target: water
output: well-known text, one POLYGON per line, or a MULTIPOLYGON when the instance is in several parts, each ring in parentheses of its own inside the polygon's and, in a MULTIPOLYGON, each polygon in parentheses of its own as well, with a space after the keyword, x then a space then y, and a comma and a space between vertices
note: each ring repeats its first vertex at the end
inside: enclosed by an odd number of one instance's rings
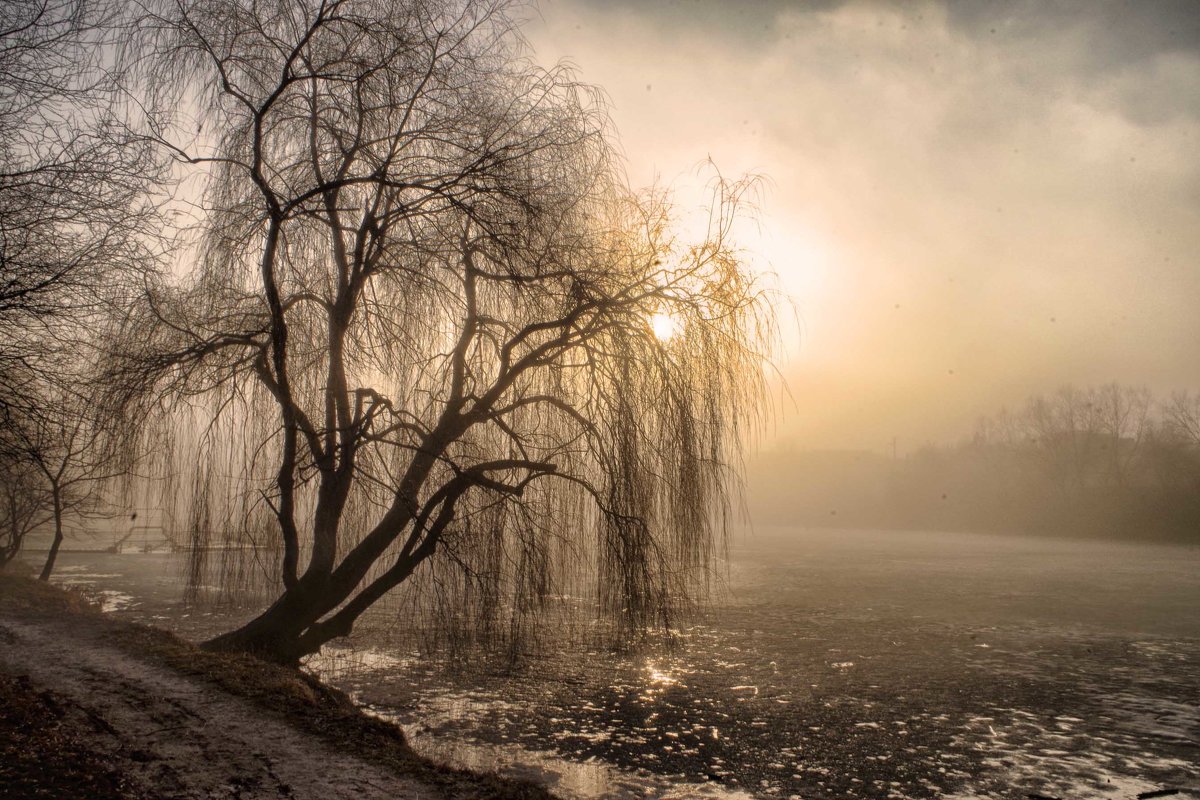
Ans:
MULTIPOLYGON (((495 769, 542 781, 565 797, 1022 797, 1031 792, 1060 797, 1132 798, 1143 791, 1200 787, 1200 548, 1018 537, 898 532, 763 529, 736 543, 728 583, 711 614, 682 630, 675 651, 622 655, 602 651, 547 653, 516 675, 485 669, 456 673, 434 668, 380 628, 324 652, 309 665, 371 709, 402 724, 416 748, 436 758, 469 767, 495 769)), ((231 623, 217 610, 182 607, 168 555, 64 554, 61 579, 105 591, 112 611, 203 637, 231 623)))

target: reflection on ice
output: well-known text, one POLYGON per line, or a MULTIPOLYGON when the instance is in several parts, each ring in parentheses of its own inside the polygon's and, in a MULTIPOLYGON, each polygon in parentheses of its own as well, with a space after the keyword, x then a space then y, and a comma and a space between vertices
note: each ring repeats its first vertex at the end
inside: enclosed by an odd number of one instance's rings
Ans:
MULTIPOLYGON (((308 668, 403 726, 416 749, 436 759, 540 780, 563 798, 578 798, 1001 797, 1027 793, 1132 800, 1137 792, 1193 786, 1199 639, 1194 609, 1200 586, 1200 550, 1065 543, 1015 538, 893 533, 884 536, 792 532, 737 564, 738 601, 717 609, 705 622, 676 633, 672 650, 629 653, 544 654, 519 674, 483 667, 443 672, 382 625, 313 658, 308 668), (1047 575, 1029 565, 1053 563, 1052 584, 1047 575)), ((199 639, 228 628, 230 612, 180 604, 170 557, 64 554, 61 581, 76 581, 111 608, 135 598, 121 613, 132 619, 163 621, 190 638, 199 639)))
POLYGON ((134 602, 132 596, 122 592, 111 590, 102 590, 95 593, 96 598, 99 602, 102 612, 107 613, 123 610, 130 607, 134 602))
MULTIPOLYGON (((625 770, 617 768, 593 756, 581 761, 568 760, 550 752, 531 749, 514 744, 494 744, 439 736, 430 733, 425 724, 404 722, 401 717, 376 709, 370 709, 373 714, 400 724, 409 742, 418 753, 435 761, 461 768, 495 772, 540 782, 565 800, 597 800, 602 797, 617 800, 652 797, 674 800, 694 799, 701 800, 751 800, 755 796, 740 790, 731 790, 715 784, 698 784, 681 781, 678 776, 655 775, 646 770, 625 770)), ((464 698, 449 702, 444 698, 438 704, 443 712, 449 707, 457 706, 460 711, 474 701, 464 698)))
POLYGON ((667 662, 659 660, 647 659, 644 666, 645 682, 641 689, 639 698, 642 702, 653 703, 667 691, 674 688, 686 689, 686 684, 682 682, 680 676, 695 671, 685 668, 680 661, 667 662))
POLYGON ((368 673, 396 670, 411 666, 414 662, 413 658, 400 657, 377 648, 330 647, 326 646, 317 653, 307 657, 302 662, 303 666, 318 676, 321 680, 332 683, 349 676, 359 677, 368 673))
POLYGON ((60 587, 77 590, 91 601, 98 605, 103 613, 109 613, 127 610, 134 605, 133 595, 120 591, 111 589, 95 589, 96 585, 101 582, 123 577, 115 573, 103 573, 87 571, 85 566, 69 566, 59 570, 63 575, 52 575, 52 582, 60 587))
POLYGON ((649 683, 655 686, 665 686, 678 683, 678 679, 670 672, 660 668, 652 661, 647 661, 646 668, 649 683))

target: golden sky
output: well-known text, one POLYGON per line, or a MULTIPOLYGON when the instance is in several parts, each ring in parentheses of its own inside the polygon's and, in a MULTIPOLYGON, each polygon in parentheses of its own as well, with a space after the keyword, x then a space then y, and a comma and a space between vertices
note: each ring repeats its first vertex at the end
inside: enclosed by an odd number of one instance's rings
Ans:
POLYGON ((695 203, 696 165, 710 156, 726 176, 755 171, 767 176, 758 229, 748 230, 744 244, 774 269, 798 311, 781 365, 795 400, 785 403, 769 440, 801 447, 888 448, 895 435, 902 451, 968 434, 978 416, 1062 385, 1117 381, 1148 386, 1161 394, 1200 385, 1200 2, 970 2, 940 3, 543 0, 526 32, 543 64, 565 59, 578 66, 582 78, 607 90, 634 184, 677 183, 681 204, 695 203))

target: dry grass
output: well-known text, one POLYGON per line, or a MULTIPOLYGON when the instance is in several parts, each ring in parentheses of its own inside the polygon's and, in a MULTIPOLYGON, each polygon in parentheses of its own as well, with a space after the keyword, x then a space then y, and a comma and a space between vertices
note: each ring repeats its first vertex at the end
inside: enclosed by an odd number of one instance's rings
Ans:
POLYGON ((13 562, 4 572, 0 572, 0 611, 26 615, 56 614, 99 615, 99 608, 81 593, 74 590, 60 588, 33 578, 34 571, 22 562, 13 562))

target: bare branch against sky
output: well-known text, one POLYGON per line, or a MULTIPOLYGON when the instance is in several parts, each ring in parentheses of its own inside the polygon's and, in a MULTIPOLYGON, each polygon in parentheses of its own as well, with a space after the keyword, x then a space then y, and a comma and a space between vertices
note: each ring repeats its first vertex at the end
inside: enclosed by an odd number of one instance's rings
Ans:
POLYGON ((663 192, 629 190, 618 168, 603 102, 567 68, 542 69, 523 59, 507 2, 397 3, 375 0, 300 4, 193 0, 156 6, 136 23, 145 36, 133 53, 158 144, 205 181, 205 218, 188 232, 199 242, 187 275, 148 282, 146 296, 121 319, 105 363, 109 399, 136 441, 155 451, 165 507, 191 539, 195 580, 209 551, 268 549, 278 600, 248 624, 209 643, 216 648, 248 650, 288 664, 351 631, 360 615, 395 588, 424 580, 420 603, 455 594, 448 605, 499 638, 519 639, 527 621, 570 581, 582 581, 619 636, 666 623, 707 589, 710 567, 727 531, 745 434, 761 419, 763 370, 774 348, 772 296, 734 247, 731 232, 753 180, 710 179, 711 210, 698 237, 674 229, 672 206, 663 192), (202 126, 218 133, 212 145, 189 141, 202 126))

